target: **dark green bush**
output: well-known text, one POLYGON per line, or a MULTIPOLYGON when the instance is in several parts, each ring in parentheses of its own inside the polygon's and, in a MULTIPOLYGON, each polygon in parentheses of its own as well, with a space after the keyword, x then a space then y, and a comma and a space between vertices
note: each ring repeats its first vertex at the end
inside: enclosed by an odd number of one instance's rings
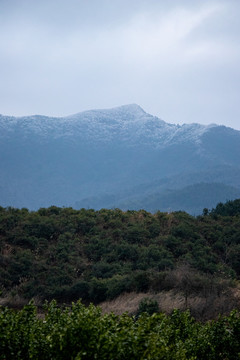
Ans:
POLYGON ((148 315, 152 315, 159 312, 159 306, 157 301, 153 299, 147 298, 145 298, 141 300, 138 307, 136 316, 138 317, 143 313, 147 313, 148 315))

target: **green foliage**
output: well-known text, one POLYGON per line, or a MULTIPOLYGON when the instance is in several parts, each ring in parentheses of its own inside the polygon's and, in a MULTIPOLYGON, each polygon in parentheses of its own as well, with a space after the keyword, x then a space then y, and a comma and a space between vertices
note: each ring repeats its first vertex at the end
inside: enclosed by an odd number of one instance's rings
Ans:
POLYGON ((229 216, 233 216, 240 215, 240 199, 236 199, 236 200, 227 201, 224 205, 223 203, 218 203, 215 209, 212 209, 211 214, 214 215, 229 216))
MULTIPOLYGON (((182 211, 169 214, 159 212, 151 214, 143 210, 124 212, 118 209, 112 210, 103 209, 99 211, 80 209, 49 207, 30 212, 26 209, 0 208, 0 283, 3 297, 14 291, 16 295, 30 299, 35 296, 42 301, 56 299, 61 302, 70 302, 82 298, 85 303, 92 302, 96 303, 113 298, 124 292, 130 291, 145 292, 150 290, 157 291, 164 289, 178 288, 176 283, 183 284, 183 276, 179 281, 173 280, 175 270, 179 268, 179 264, 186 264, 207 280, 210 274, 220 281, 231 278, 240 279, 240 218, 238 214, 238 200, 217 207, 213 212, 195 218, 182 211), (219 209, 228 209, 228 216, 222 216, 219 209), (230 212, 235 215, 229 217, 230 212)), ((195 281, 190 276, 191 284, 195 281)), ((196 287, 191 285, 189 291, 196 287)))
MULTIPOLYGON (((120 316, 109 314, 102 315, 100 309, 92 305, 86 307, 79 301, 61 310, 54 301, 45 305, 45 316, 40 318, 36 313, 36 309, 32 302, 20 311, 16 311, 6 308, 0 307, 0 360, 18 360, 22 359, 47 360, 68 360, 93 359, 134 360, 138 359, 165 360, 238 360, 240 355, 240 312, 233 312, 227 317, 222 317, 217 320, 205 323, 200 323, 190 316, 189 312, 180 312, 176 310, 169 316, 155 312, 151 315, 144 313, 137 319, 124 314, 120 316)), ((144 306, 152 311, 154 303, 148 301, 144 306)))
POLYGON ((149 298, 145 298, 140 301, 137 312, 137 317, 143 313, 148 313, 146 314, 152 315, 159 312, 159 306, 157 301, 149 298))

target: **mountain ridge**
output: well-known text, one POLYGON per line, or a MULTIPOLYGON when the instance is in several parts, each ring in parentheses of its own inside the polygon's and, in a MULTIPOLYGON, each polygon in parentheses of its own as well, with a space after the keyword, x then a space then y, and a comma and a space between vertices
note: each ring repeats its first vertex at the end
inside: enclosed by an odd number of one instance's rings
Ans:
POLYGON ((6 116, 0 115, 0 122, 1 134, 6 136, 4 131, 11 131, 15 127, 23 129, 27 127, 29 131, 33 131, 33 133, 38 135, 47 136, 49 132, 57 138, 59 137, 74 136, 74 134, 80 135, 82 130, 87 131, 90 139, 93 136, 99 138, 99 132, 103 132, 101 139, 106 141, 106 136, 110 137, 110 133, 119 133, 127 139, 128 139, 126 132, 135 126, 135 135, 142 136, 144 132, 148 139, 156 142, 165 140, 164 144, 171 144, 174 139, 186 136, 187 140, 191 139, 191 134, 194 140, 198 140, 204 132, 213 127, 218 126, 214 124, 204 125, 195 123, 179 125, 170 124, 155 116, 148 114, 137 104, 129 104, 110 109, 90 110, 71 115, 64 117, 51 117, 39 115, 35 115, 19 117, 6 116), (74 127, 74 131, 69 132, 69 126, 74 127), (98 130, 94 132, 94 128, 98 130))
MULTIPOLYGON (((113 195, 118 197, 121 193, 125 199, 129 189, 133 189, 145 183, 155 182, 161 184, 163 179, 168 179, 171 189, 176 189, 178 181, 175 179, 181 179, 182 188, 195 183, 204 182, 210 183, 208 174, 211 173, 211 182, 221 182, 227 186, 233 186, 240 189, 240 180, 235 180, 234 184, 224 176, 227 165, 233 174, 238 173, 240 168, 239 158, 240 148, 240 131, 214 124, 204 125, 195 123, 181 125, 169 124, 155 116, 146 113, 139 105, 131 104, 109 109, 91 110, 60 118, 37 115, 22 117, 17 117, 0 116, 0 205, 35 208, 52 205, 63 206, 72 206, 84 199, 113 195), (195 172, 200 174, 196 180, 195 172)), ((160 186, 162 192, 167 188, 160 186)))

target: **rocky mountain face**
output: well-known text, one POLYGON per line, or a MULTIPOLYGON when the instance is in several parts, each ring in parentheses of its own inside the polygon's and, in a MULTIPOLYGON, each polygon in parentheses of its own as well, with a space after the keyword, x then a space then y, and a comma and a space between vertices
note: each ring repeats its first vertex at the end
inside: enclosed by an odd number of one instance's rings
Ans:
POLYGON ((203 194, 209 193, 208 197, 210 206, 215 206, 216 201, 224 201, 240 195, 240 132, 230 128, 213 124, 206 126, 198 124, 177 125, 169 124, 158 118, 146 113, 140 106, 133 104, 107 110, 92 110, 66 117, 58 118, 42 116, 14 117, 0 115, 0 206, 27 207, 31 209, 53 205, 62 206, 90 207, 99 208, 103 207, 142 208, 152 211, 159 209, 163 211, 182 210, 188 209, 192 213, 199 212, 199 203, 194 207, 194 185, 198 194, 201 188, 203 194), (181 189, 184 198, 190 196, 190 208, 181 199, 181 189), (218 189, 221 184, 222 190, 213 195, 213 188, 218 189))

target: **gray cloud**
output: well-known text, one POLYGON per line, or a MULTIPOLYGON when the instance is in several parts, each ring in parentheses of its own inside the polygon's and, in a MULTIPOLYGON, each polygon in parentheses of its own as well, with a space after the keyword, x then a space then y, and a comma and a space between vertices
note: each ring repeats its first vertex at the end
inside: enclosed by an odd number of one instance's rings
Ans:
POLYGON ((179 123, 192 122, 209 123, 213 122, 239 128, 239 70, 240 50, 239 45, 240 27, 237 15, 240 9, 240 4, 236 1, 171 1, 171 5, 164 1, 153 1, 84 0, 63 0, 23 1, 1 0, 0 5, 0 112, 5 114, 22 115, 39 113, 49 115, 66 115, 88 109, 110 107, 133 102, 138 103, 147 111, 160 117, 169 122, 179 123))

